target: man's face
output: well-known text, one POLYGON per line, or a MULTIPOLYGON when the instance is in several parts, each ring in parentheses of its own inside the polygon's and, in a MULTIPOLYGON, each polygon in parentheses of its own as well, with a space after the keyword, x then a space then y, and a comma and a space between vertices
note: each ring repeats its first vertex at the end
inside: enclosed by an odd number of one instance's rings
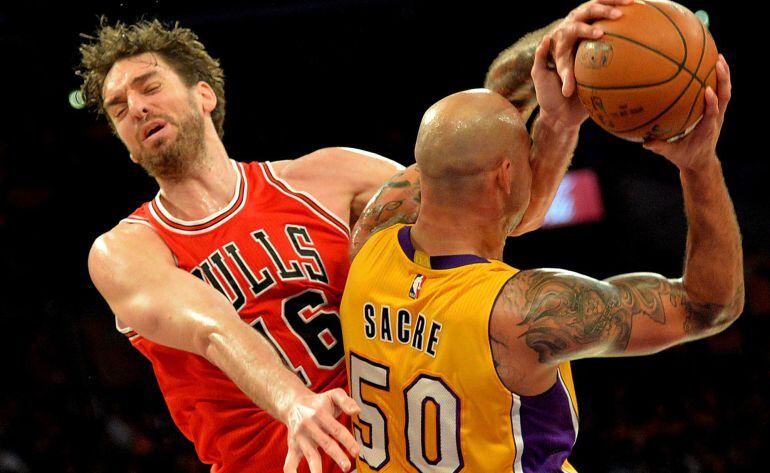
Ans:
POLYGON ((184 177, 202 159, 204 144, 204 129, 202 112, 192 88, 186 86, 176 72, 158 54, 145 53, 117 61, 106 76, 103 88, 104 108, 118 135, 129 151, 133 160, 141 165, 153 177, 172 179, 184 177))

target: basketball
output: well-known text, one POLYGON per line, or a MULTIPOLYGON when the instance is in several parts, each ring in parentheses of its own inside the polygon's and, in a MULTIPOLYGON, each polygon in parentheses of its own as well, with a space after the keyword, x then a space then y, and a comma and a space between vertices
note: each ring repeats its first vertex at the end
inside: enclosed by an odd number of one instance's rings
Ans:
POLYGON ((629 5, 619 7, 624 13, 619 20, 603 20, 596 22, 605 32, 599 40, 584 40, 579 44, 576 54, 574 71, 579 98, 593 120, 604 129, 617 136, 632 141, 642 141, 648 139, 674 140, 685 135, 696 126, 704 112, 706 86, 716 87, 716 63, 718 56, 716 46, 706 26, 690 11, 676 2, 639 0, 629 5))

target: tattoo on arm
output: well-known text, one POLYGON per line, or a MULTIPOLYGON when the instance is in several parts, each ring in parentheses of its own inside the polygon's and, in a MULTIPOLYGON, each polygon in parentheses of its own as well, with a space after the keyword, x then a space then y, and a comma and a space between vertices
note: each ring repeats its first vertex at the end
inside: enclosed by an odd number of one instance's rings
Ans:
POLYGON ((681 304, 682 290, 660 276, 626 276, 610 283, 597 281, 577 275, 568 275, 539 271, 534 271, 522 276, 524 309, 523 320, 518 324, 524 328, 522 336, 529 347, 537 352, 541 363, 601 354, 608 351, 621 352, 627 348, 630 339, 634 316, 644 316, 659 324, 666 324, 664 298, 668 298, 672 305, 681 304))
POLYGON ((534 52, 544 36, 554 28, 562 20, 560 19, 543 28, 529 33, 521 38, 511 46, 500 53, 490 66, 483 86, 504 96, 527 118, 537 104, 535 94, 534 84, 531 77, 531 71, 534 61, 534 52))
POLYGON ((690 298, 680 280, 670 280, 655 274, 641 273, 618 276, 604 281, 598 281, 572 273, 536 270, 522 272, 509 283, 502 295, 506 310, 519 313, 519 325, 523 331, 520 336, 529 348, 537 352, 540 363, 552 363, 571 359, 605 355, 620 355, 626 353, 631 338, 634 319, 642 316, 660 326, 660 330, 650 334, 648 342, 639 352, 656 351, 671 345, 713 334, 721 330, 738 316, 743 299, 743 286, 739 287, 733 302, 727 305, 697 302, 690 298), (670 330, 662 330, 668 323, 670 330))
POLYGON ((417 218, 421 201, 421 196, 419 174, 419 168, 414 165, 395 175, 385 183, 375 195, 367 207, 362 213, 352 232, 351 243, 351 259, 370 236, 393 225, 401 223, 414 223, 417 218))

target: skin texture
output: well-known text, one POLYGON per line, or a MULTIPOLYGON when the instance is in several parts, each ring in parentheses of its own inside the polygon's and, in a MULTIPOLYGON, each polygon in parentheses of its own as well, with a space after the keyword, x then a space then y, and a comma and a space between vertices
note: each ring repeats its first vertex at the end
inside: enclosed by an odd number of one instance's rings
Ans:
MULTIPOLYGON (((355 402, 339 389, 317 394, 312 392, 285 366, 268 341, 245 323, 217 291, 175 265, 173 255, 154 231, 146 226, 123 223, 96 239, 89 255, 89 270, 94 283, 122 324, 130 326, 144 337, 157 343, 203 356, 221 369, 260 407, 288 426, 289 435, 286 471, 294 471, 304 457, 314 473, 320 471, 319 446, 346 471, 351 463, 342 449, 355 456, 359 449, 349 431, 334 418, 342 412, 352 415, 359 411, 355 402)), ((163 59, 151 52, 117 61, 107 75, 103 90, 105 110, 118 136, 125 145, 133 161, 143 166, 158 182, 164 206, 176 217, 187 220, 204 218, 227 205, 235 191, 236 176, 211 119, 217 98, 209 85, 202 81, 188 88, 163 59), (149 130, 159 126, 161 130, 147 138, 149 130)), ((326 148, 294 160, 274 163, 275 171, 296 189, 309 193, 344 221, 354 220, 379 186, 401 166, 370 153, 344 148, 326 148)))
MULTIPOLYGON (((616 276, 602 281, 562 269, 537 269, 521 271, 504 286, 494 306, 489 328, 494 362, 501 379, 511 391, 524 395, 540 394, 554 384, 558 363, 584 357, 645 355, 723 331, 741 314, 744 300, 742 254, 739 230, 715 150, 731 91, 729 68, 721 56, 717 66, 718 89, 706 91, 707 110, 701 123, 685 138, 673 143, 651 141, 644 145, 679 168, 689 229, 683 277, 673 280, 654 273, 636 273, 616 276)), ((585 111, 576 104, 571 66, 577 40, 602 36, 590 24, 600 18, 619 18, 613 6, 629 3, 625 0, 597 0, 583 4, 545 33, 533 53, 531 75, 542 111, 535 124, 544 128, 541 136, 535 129, 529 155, 530 172, 522 171, 521 151, 528 146, 527 140, 511 140, 521 129, 512 119, 510 128, 481 125, 496 113, 511 113, 497 100, 474 91, 454 95, 434 105, 423 120, 416 148, 417 166, 390 180, 368 207, 354 233, 354 245, 363 244, 368 234, 396 222, 416 222, 411 233, 415 247, 428 254, 472 253, 489 258, 500 258, 508 224, 522 220, 515 228, 521 228, 538 194, 547 196, 547 190, 564 175, 565 161, 547 162, 533 158, 538 148, 559 147, 570 150, 554 129, 575 131, 585 119, 585 111), (513 189, 524 190, 529 187, 531 196, 524 206, 513 189), (468 143, 467 129, 484 138, 484 143, 468 143), (463 221, 457 219, 457 206, 462 206, 463 221)))
POLYGON ((729 69, 721 56, 717 65, 718 91, 706 91, 707 112, 703 120, 691 135, 675 143, 649 142, 644 146, 663 156, 679 169, 688 224, 688 233, 684 275, 677 279, 669 279, 657 274, 639 273, 616 276, 603 281, 567 271, 539 269, 522 271, 505 285, 495 305, 490 328, 493 352, 500 375, 510 390, 528 395, 540 393, 553 384, 556 366, 563 361, 596 356, 629 356, 650 354, 678 344, 712 335, 726 329, 742 312, 744 295, 741 241, 736 218, 724 181, 715 148, 731 92, 729 69))

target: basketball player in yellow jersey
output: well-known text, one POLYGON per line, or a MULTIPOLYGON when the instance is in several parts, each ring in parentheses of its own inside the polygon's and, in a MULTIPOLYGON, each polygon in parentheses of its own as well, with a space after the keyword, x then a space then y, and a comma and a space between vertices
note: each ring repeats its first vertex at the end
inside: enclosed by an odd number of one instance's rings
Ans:
MULTIPOLYGON (((683 278, 673 279, 650 273, 627 274, 601 281, 563 270, 541 269, 518 271, 500 261, 506 236, 517 226, 529 202, 532 171, 529 164, 531 142, 513 105, 493 92, 476 89, 442 99, 425 113, 414 151, 421 175, 421 209, 415 225, 395 225, 371 236, 353 260, 341 306, 342 322, 351 393, 362 409, 354 421, 354 432, 360 447, 358 472, 491 472, 538 473, 574 471, 567 460, 578 432, 578 411, 568 362, 577 358, 644 355, 722 331, 739 316, 743 306, 742 257, 739 231, 715 149, 731 90, 727 64, 721 57, 717 65, 718 91, 706 90, 706 115, 693 133, 675 143, 649 142, 645 146, 672 162, 680 171, 688 223, 686 262, 683 278)), ((546 73, 547 37, 536 52, 533 76, 546 73)))

